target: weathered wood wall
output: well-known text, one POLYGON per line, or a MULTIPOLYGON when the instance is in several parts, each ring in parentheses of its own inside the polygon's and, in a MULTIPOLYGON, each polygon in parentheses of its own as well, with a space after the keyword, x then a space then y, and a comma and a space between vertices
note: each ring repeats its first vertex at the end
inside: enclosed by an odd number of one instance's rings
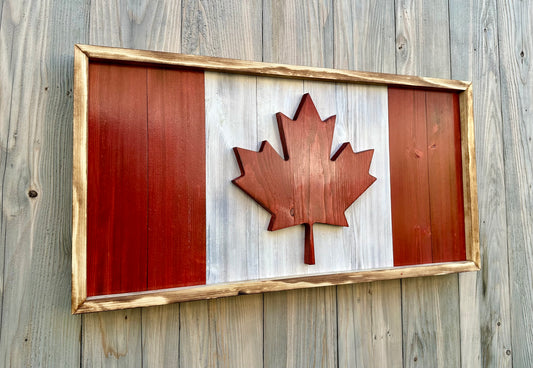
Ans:
POLYGON ((343 0, 281 1, 201 0, 0 0, 0 366, 86 367, 111 366, 123 367, 204 366, 237 367, 408 367, 529 367, 533 361, 533 270, 533 68, 530 61, 533 53, 533 2, 513 0, 343 0), (76 316, 70 316, 70 287, 73 43, 85 43, 307 65, 472 80, 474 85, 482 271, 475 273, 255 295, 150 308, 76 316))

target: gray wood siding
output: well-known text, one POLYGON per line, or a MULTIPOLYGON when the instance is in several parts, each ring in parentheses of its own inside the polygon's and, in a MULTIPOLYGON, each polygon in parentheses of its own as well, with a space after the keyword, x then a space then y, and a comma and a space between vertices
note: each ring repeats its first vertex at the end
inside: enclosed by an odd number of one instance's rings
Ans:
POLYGON ((533 78, 533 2, 513 0, 311 0, 227 0, 219 1, 197 0, 0 0, 0 367, 434 367, 530 367, 533 361, 533 78), (254 295, 139 309, 74 316, 70 315, 73 44, 84 43, 306 65, 471 80, 474 84, 474 103, 480 225, 481 272, 254 295), (37 191, 37 197, 29 197, 29 190, 37 191))

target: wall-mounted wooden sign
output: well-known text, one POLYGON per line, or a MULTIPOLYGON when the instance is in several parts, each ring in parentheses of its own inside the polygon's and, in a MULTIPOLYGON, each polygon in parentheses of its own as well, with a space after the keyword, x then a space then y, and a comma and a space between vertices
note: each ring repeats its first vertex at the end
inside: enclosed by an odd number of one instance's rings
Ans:
POLYGON ((479 252, 472 99, 470 82, 294 66, 155 52, 77 45, 75 51, 74 161, 73 176, 73 259, 72 312, 77 313, 166 304, 175 302, 272 291, 479 270, 479 252))

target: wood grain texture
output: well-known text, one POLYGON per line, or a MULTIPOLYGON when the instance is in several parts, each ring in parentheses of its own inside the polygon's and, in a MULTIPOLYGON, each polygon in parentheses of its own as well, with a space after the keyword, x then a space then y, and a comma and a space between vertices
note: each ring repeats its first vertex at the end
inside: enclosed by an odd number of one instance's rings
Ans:
POLYGON ((366 1, 333 1, 334 41, 334 68, 383 73, 395 73, 395 56, 394 51, 395 45, 394 22, 395 17, 394 10, 394 1, 388 0, 379 2, 364 0, 366 1))
POLYGON ((401 296, 397 281, 386 281, 361 284, 357 287, 349 286, 341 286, 337 287, 338 309, 338 344, 339 366, 362 367, 402 367, 401 352, 402 331, 401 314, 401 308, 391 308, 389 300, 400 300, 401 296))
POLYGON ((74 85, 73 118, 73 161, 72 184, 72 283, 71 308, 72 314, 87 297, 87 221, 86 217, 87 211, 87 167, 88 159, 87 155, 88 123, 88 73, 89 59, 79 48, 74 47, 74 85))
POLYGON ((257 0, 244 3, 231 1, 220 4, 206 0, 182 0, 183 18, 182 48, 183 52, 190 54, 232 58, 257 61, 261 59, 261 30, 258 26, 261 21, 261 4, 257 0))
POLYGON ((99 0, 93 0, 91 4, 90 13, 86 14, 91 19, 90 43, 94 45, 117 47, 125 47, 139 49, 146 49, 170 52, 180 52, 182 36, 182 1, 166 0, 155 2, 144 0, 139 1, 115 0, 111 1, 99 0))
POLYGON ((263 299, 262 296, 242 296, 217 300, 185 303, 181 304, 180 339, 180 367, 192 367, 196 366, 209 367, 213 366, 222 367, 250 367, 251 362, 255 366, 262 366, 263 354, 263 346, 256 343, 262 339, 263 327, 262 323, 263 315, 263 299))
POLYGON ((460 366, 460 348, 456 345, 460 344, 460 329, 455 326, 459 326, 459 304, 449 300, 449 296, 443 290, 457 290, 457 278, 454 274, 452 277, 446 276, 410 279, 403 282, 402 293, 402 312, 404 355, 404 364, 409 366, 454 367, 460 366))
POLYGON ((475 147, 475 135, 473 99, 473 87, 471 86, 466 90, 459 94, 460 111, 461 121, 461 142, 463 173, 463 190, 464 212, 465 239, 466 247, 466 258, 473 261, 479 265, 480 261, 479 232, 479 217, 477 187, 477 169, 475 147))
POLYGON ((430 193, 428 162, 428 137, 426 121, 426 93, 422 90, 407 90, 396 88, 389 88, 389 132, 391 180, 391 204, 394 254, 394 266, 402 266, 410 264, 432 263, 430 193))
POLYGON ((462 347, 461 362, 462 367, 511 367, 513 356, 505 354, 506 350, 511 349, 511 321, 506 207, 505 186, 503 131, 501 100, 497 7, 495 1, 451 1, 450 6, 451 51, 452 59, 452 77, 472 80, 475 89, 473 95, 476 135, 477 182, 479 198, 479 215, 481 258, 482 271, 478 273, 466 273, 459 276, 460 286, 461 340, 462 347), (463 36, 469 34, 468 39, 463 36))
POLYGON ((235 186, 230 184, 232 179, 238 176, 239 170, 232 149, 235 145, 248 147, 257 145, 258 141, 254 122, 256 118, 256 98, 255 94, 256 78, 248 76, 230 76, 218 73, 206 73, 205 88, 207 150, 206 155, 206 182, 211 184, 206 187, 207 265, 207 284, 258 278, 258 245, 257 241, 258 233, 256 217, 260 208, 235 186), (238 228, 230 228, 226 223, 231 220, 238 228))
POLYGON ((533 304, 533 273, 531 267, 533 260, 533 186, 533 115, 531 110, 533 71, 529 64, 533 47, 532 28, 533 5, 529 3, 497 1, 500 66, 501 96, 502 106, 502 119, 505 123, 503 131, 506 205, 508 251, 512 342, 512 349, 508 347, 506 354, 512 354, 512 366, 526 366, 533 361, 533 318, 530 312, 533 304))
POLYGON ((459 95, 448 92, 400 89, 390 87, 389 92, 389 130, 391 178, 392 195, 391 199, 395 265, 402 265, 465 260, 466 254, 463 197, 463 184, 459 95))
POLYGON ((180 339, 180 304, 173 304, 173 305, 148 308, 142 310, 142 359, 142 367, 179 367, 180 353, 179 355, 180 339))
POLYGON ((153 290, 175 287, 206 284, 206 202, 205 198, 206 172, 204 72, 198 71, 147 68, 147 108, 148 164, 147 183, 148 191, 147 204, 148 208, 147 267, 147 290, 153 290))
POLYGON ((382 199, 391 197, 390 184, 388 117, 388 97, 387 88, 379 86, 366 86, 337 84, 335 93, 338 112, 336 123, 336 131, 334 137, 334 149, 342 142, 347 140, 352 142, 355 151, 363 151, 369 149, 375 149, 369 173, 378 179, 346 212, 349 227, 343 230, 339 242, 343 244, 343 253, 331 252, 330 257, 336 257, 335 261, 342 265, 342 259, 350 261, 352 270, 360 270, 393 266, 392 230, 390 201, 382 199))
POLYGON ((147 71, 145 67, 104 64, 89 62, 88 168, 87 217, 87 296, 105 295, 147 290, 147 264, 146 260, 148 233, 148 165, 147 94, 147 71))
MULTIPOLYGON (((457 274, 444 277, 402 281, 403 344, 404 366, 456 366, 460 365, 461 353, 459 335, 459 315, 458 302, 459 295, 457 274), (431 344, 423 346, 419 349, 418 341, 428 332, 440 337, 431 344), (446 350, 446 360, 440 354, 446 350), (417 302, 413 302, 410 298, 416 298, 417 302), (444 303, 441 307, 436 303, 444 303), (445 324, 439 323, 446 320, 445 324), (417 361, 413 360, 416 355, 417 361)), ((396 73, 408 74, 429 75, 436 77, 450 77, 449 17, 447 1, 422 2, 416 1, 400 1, 396 4, 396 73)))
POLYGON ((87 1, 73 1, 67 4, 56 1, 45 3, 37 1, 1 1, 0 6, 0 231, 0 366, 79 366, 81 318, 69 316, 70 242, 70 228, 72 144, 72 73, 73 69, 72 44, 87 41, 87 1))
POLYGON ((334 367, 337 363, 337 344, 336 340, 337 332, 336 313, 336 288, 307 289, 287 292, 269 293, 264 295, 264 332, 265 336, 264 347, 264 367, 334 367))
POLYGON ((143 362, 142 358, 141 331, 141 309, 133 309, 131 310, 117 311, 105 313, 100 313, 83 316, 84 324, 81 337, 83 342, 82 359, 82 366, 89 367, 142 367, 143 362))
POLYGON ((428 91, 426 95, 426 120, 427 132, 428 172, 430 199, 431 234, 432 244, 432 262, 438 262, 466 260, 464 211, 462 169, 461 134, 459 100, 458 94, 446 92, 428 91))

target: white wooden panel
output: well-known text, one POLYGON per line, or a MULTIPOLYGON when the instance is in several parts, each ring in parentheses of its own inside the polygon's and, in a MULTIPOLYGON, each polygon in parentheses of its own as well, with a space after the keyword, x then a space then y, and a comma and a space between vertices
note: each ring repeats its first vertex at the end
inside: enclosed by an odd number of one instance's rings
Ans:
POLYGON ((231 183, 231 180, 239 176, 240 172, 232 147, 254 148, 258 147, 256 128, 256 77, 241 76, 219 73, 205 73, 206 143, 206 215, 207 247, 206 251, 207 277, 207 284, 258 278, 258 239, 258 224, 257 213, 261 208, 241 190, 231 183))
POLYGON ((218 73, 206 73, 207 187, 207 283, 212 283, 259 278, 277 277, 392 266, 392 235, 390 215, 387 91, 386 87, 337 85, 329 83, 261 77, 257 78, 218 73), (351 225, 347 228, 322 224, 314 224, 316 265, 304 264, 304 225, 268 232, 269 213, 230 182, 240 174, 232 148, 237 147, 258 151, 262 141, 267 140, 282 157, 282 148, 275 114, 280 111, 292 119, 304 93, 310 93, 322 121, 333 115, 338 115, 338 130, 331 148, 334 153, 344 141, 350 141, 357 151, 374 148, 376 152, 371 167, 371 173, 380 178, 346 211, 351 225))
MULTIPOLYGON (((349 226, 343 233, 343 240, 351 251, 351 267, 356 270, 389 267, 393 266, 392 231, 390 193, 390 182, 388 138, 388 96, 387 87, 379 86, 345 85, 339 85, 337 92, 346 95, 345 109, 338 108, 343 115, 338 116, 336 138, 341 142, 350 141, 355 151, 374 149, 374 154, 369 172, 377 179, 356 201, 346 212, 349 226), (346 136, 341 138, 342 132, 346 136)), ((337 100, 342 101, 341 95, 337 100)))

